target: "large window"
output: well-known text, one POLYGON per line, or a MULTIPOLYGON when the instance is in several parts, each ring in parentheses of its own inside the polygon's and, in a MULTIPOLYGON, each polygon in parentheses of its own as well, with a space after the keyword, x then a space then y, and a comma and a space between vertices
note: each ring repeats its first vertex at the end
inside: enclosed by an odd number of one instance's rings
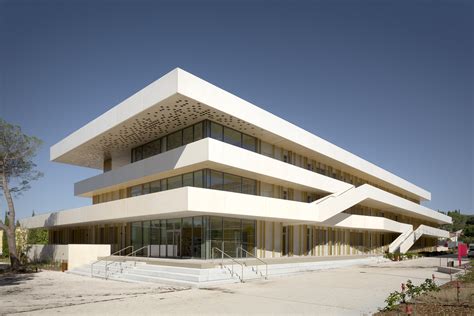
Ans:
POLYGON ((172 177, 143 184, 134 186, 129 188, 129 196, 131 197, 168 190, 189 186, 194 187, 206 188, 218 190, 256 195, 257 193, 257 181, 252 179, 244 178, 239 176, 210 169, 201 170, 172 177))
POLYGON ((238 193, 242 192, 242 188, 241 184, 242 182, 242 178, 238 176, 230 174, 224 173, 223 186, 223 191, 238 192, 238 193))
POLYGON ((244 134, 242 136, 242 147, 245 149, 256 152, 257 150, 257 141, 254 137, 244 134))
POLYGON ((142 195, 142 186, 140 185, 135 186, 131 187, 130 192, 130 196, 132 197, 142 195))
POLYGON ((212 170, 211 170, 209 174, 210 174, 210 184, 209 188, 211 189, 222 190, 223 186, 223 174, 224 173, 212 170))
POLYGON ((158 181, 151 182, 150 185, 150 193, 153 193, 161 191, 161 184, 160 180, 156 180, 158 181))
POLYGON ((193 173, 188 173, 183 175, 183 182, 182 186, 184 187, 189 186, 193 186, 194 179, 193 177, 193 173))
POLYGON ((168 134, 167 143, 167 150, 171 150, 178 147, 182 146, 182 130, 181 130, 169 135, 168 134))
POLYGON ((210 137, 239 147, 256 152, 257 150, 257 140, 256 138, 220 124, 209 120, 205 120, 177 131, 145 144, 132 149, 131 160, 132 163, 161 153, 188 144, 206 137, 210 137))
POLYGON ((183 185, 182 179, 182 175, 181 175, 169 178, 168 179, 168 183, 167 181, 168 186, 168 190, 169 190, 182 187, 183 185))
POLYGON ((242 193, 256 195, 257 193, 256 185, 256 181, 251 179, 246 178, 242 178, 242 193))
POLYGON ((203 123, 201 122, 194 125, 194 141, 200 140, 200 139, 204 138, 203 129, 203 123))
POLYGON ((193 136, 193 126, 191 126, 189 127, 184 129, 183 132, 183 145, 185 145, 193 142, 194 141, 193 136))
POLYGON ((210 122, 210 137, 219 140, 223 141, 223 126, 220 124, 214 122, 210 122))
POLYGON ((223 218, 223 247, 225 252, 232 257, 240 256, 240 251, 239 247, 243 246, 242 245, 241 240, 241 219, 223 218))
MULTIPOLYGON (((248 257, 246 253, 240 250, 240 247, 252 254, 255 254, 255 221, 251 220, 231 218, 225 218, 213 216, 197 216, 191 217, 135 222, 131 224, 131 242, 135 250, 145 247, 138 255, 156 257, 183 258, 189 258, 212 259, 213 248, 217 248, 224 251, 234 257, 248 257)), ((219 255, 218 251, 214 249, 214 257, 219 255)))
POLYGON ((193 176, 194 180, 193 186, 196 187, 204 187, 204 171, 200 170, 202 171, 198 171, 194 172, 193 176))
POLYGON ((230 144, 240 147, 241 147, 242 141, 242 133, 239 132, 235 130, 228 128, 229 127, 224 127, 223 141, 230 144))
POLYGON ((142 149, 142 159, 145 159, 158 154, 161 152, 161 143, 160 139, 158 139, 143 146, 142 149))

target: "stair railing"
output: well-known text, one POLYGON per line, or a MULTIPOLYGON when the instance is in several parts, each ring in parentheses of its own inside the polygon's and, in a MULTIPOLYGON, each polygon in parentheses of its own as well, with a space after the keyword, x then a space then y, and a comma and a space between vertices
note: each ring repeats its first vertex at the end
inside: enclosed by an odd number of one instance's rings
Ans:
MULTIPOLYGON (((243 258, 243 253, 246 253, 246 255, 251 255, 249 256, 264 264, 265 266, 265 279, 268 279, 268 263, 261 259, 257 257, 251 253, 241 247, 241 246, 236 249, 240 250, 241 257, 243 258)), ((256 271, 257 275, 258 273, 258 264, 255 265, 256 271)))
POLYGON ((144 249, 148 250, 147 251, 147 257, 151 256, 150 255, 150 245, 146 245, 136 250, 131 252, 130 254, 126 255, 126 257, 133 257, 136 259, 132 260, 134 262, 134 266, 136 266, 137 258, 136 260, 137 254, 138 252, 144 249))
POLYGON ((107 274, 108 268, 108 259, 109 259, 113 256, 118 254, 120 256, 122 252, 123 252, 128 249, 131 248, 133 253, 133 247, 134 246, 130 245, 115 252, 110 255, 96 261, 91 264, 91 279, 93 276, 93 266, 98 263, 101 262, 105 261, 104 274, 105 279, 107 279, 108 273, 107 274))
POLYGON ((216 247, 213 247, 211 251, 212 258, 214 261, 214 255, 215 251, 218 251, 221 255, 221 262, 220 264, 222 269, 224 266, 224 258, 227 258, 231 260, 231 275, 234 276, 234 273, 239 278, 241 283, 244 283, 244 264, 239 262, 234 258, 227 254, 222 250, 216 247), (240 266, 241 266, 241 274, 239 277, 239 273, 234 272, 234 263, 240 266))

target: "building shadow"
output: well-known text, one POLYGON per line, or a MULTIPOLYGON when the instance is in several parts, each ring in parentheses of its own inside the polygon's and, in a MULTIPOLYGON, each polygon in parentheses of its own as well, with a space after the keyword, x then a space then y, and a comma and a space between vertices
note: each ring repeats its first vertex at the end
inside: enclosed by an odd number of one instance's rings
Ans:
POLYGON ((6 273, 4 274, 0 274, 0 287, 5 286, 9 286, 20 285, 26 283, 26 282, 31 280, 35 277, 35 273, 6 273))

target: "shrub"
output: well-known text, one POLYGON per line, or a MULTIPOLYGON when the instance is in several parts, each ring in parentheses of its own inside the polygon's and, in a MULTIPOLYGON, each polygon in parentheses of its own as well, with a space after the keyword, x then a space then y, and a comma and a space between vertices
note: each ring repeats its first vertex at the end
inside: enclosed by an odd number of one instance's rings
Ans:
POLYGON ((426 279, 423 283, 418 286, 414 285, 411 280, 407 280, 406 284, 406 288, 407 288, 406 292, 401 292, 395 291, 389 294, 389 295, 385 301, 387 304, 383 311, 390 311, 394 309, 398 305, 401 303, 406 303, 407 300, 414 299, 420 295, 428 292, 435 291, 439 291, 440 289, 432 279, 426 279))

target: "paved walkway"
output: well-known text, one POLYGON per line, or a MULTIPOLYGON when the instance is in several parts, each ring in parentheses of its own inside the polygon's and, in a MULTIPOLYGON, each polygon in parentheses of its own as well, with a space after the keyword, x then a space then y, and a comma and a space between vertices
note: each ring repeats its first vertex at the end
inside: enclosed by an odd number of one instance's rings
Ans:
POLYGON ((357 266, 304 273, 292 276, 273 278, 267 281, 255 281, 242 284, 231 284, 205 289, 193 289, 159 285, 132 284, 87 278, 56 272, 44 272, 9 281, 0 278, 0 314, 50 315, 55 314, 121 315, 192 314, 259 314, 368 315, 384 305, 384 300, 389 293, 400 288, 400 284, 410 278, 415 283, 420 283, 434 273, 439 284, 449 280, 449 276, 435 272, 439 258, 424 258, 401 262, 390 262, 365 266, 357 266))

